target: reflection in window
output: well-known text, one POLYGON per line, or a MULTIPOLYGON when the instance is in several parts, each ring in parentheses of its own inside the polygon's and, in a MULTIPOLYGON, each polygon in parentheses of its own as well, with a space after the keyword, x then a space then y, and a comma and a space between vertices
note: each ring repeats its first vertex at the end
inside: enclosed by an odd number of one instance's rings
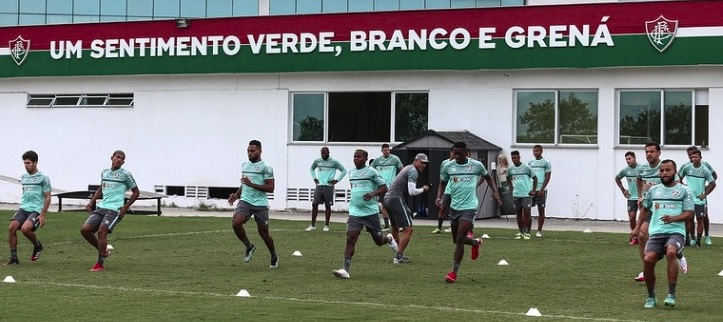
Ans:
MULTIPOLYGON (((708 138, 708 110, 707 101, 699 105, 694 103, 696 91, 690 90, 646 90, 644 91, 620 91, 619 96, 619 111, 620 119, 619 144, 638 144, 647 142, 652 140, 665 145, 689 145, 694 144, 703 146, 707 144, 708 138)), ((704 91, 699 91, 699 94, 708 94, 704 91)))
POLYGON ((420 135, 427 130, 428 124, 428 93, 395 93, 395 142, 401 142, 406 141, 420 135))
POLYGON ((54 0, 52 1, 48 1, 47 6, 47 12, 49 16, 54 15, 69 15, 73 13, 73 0, 54 0))
POLYGON ((517 118, 516 127, 516 143, 553 144, 597 144, 597 107, 598 95, 596 91, 572 90, 562 90, 560 91, 518 91, 516 97, 517 118))
POLYGON ((690 145, 692 134, 692 117, 693 91, 664 91, 664 134, 665 144, 672 145, 690 145))
POLYGON ((324 141, 324 94, 319 93, 307 94, 299 94, 293 94, 292 111, 293 127, 292 131, 293 135, 293 141, 324 141))

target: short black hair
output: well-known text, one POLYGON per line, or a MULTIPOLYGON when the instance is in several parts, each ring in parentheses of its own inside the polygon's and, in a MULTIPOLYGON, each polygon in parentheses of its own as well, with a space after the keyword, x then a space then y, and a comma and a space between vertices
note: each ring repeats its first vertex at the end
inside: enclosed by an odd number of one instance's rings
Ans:
POLYGON ((38 160, 38 155, 35 151, 31 150, 29 150, 22 155, 22 160, 29 160, 32 162, 37 162, 38 160))
POLYGON ((125 152, 121 150, 115 150, 112 155, 113 156, 118 155, 122 155, 125 159, 126 155, 125 152))
POLYGON ((649 141, 651 142, 646 143, 645 148, 651 146, 655 147, 656 151, 660 151, 660 145, 659 143, 654 141, 649 141))
POLYGON ((355 153, 358 152, 362 154, 365 158, 368 158, 368 152, 366 150, 362 149, 357 149, 356 148, 355 153))
POLYGON ((541 145, 537 144, 538 145, 534 145, 533 148, 534 149, 538 149, 538 147, 541 151, 543 149, 541 145))
POLYGON ((629 156, 636 157, 635 153, 632 151, 628 151, 625 153, 625 157, 629 156))
POLYGON ((381 147, 382 149, 389 148, 390 148, 389 144, 385 143, 384 144, 383 143, 381 147))
POLYGON ((666 159, 662 161, 661 164, 671 163, 673 164, 673 168, 677 170, 677 166, 675 161, 670 159, 666 159))
POLYGON ((453 148, 459 148, 467 150, 467 146, 465 142, 459 141, 453 145, 453 148))
POLYGON ((262 146, 260 141, 256 140, 251 140, 249 143, 249 145, 251 145, 255 146, 260 149, 261 147, 262 146))
POLYGON ((515 150, 511 152, 510 154, 511 156, 518 155, 519 157, 520 153, 518 150, 517 150, 515 150))
POLYGON ((691 146, 689 147, 685 150, 689 153, 693 152, 694 151, 699 151, 699 149, 695 146, 691 146))

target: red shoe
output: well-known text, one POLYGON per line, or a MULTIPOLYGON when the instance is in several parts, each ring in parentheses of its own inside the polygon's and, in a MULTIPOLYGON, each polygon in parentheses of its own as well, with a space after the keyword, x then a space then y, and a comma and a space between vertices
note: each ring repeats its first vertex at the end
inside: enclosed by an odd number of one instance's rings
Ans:
POLYGON ((476 260, 479 256, 479 251, 482 244, 482 240, 483 239, 480 238, 476 239, 478 242, 478 244, 471 247, 471 258, 472 260, 476 260))
POLYGON ((88 271, 93 272, 97 272, 102 271, 104 270, 104 266, 102 265, 103 264, 97 263, 88 271))
POLYGON ((637 237, 633 237, 630 242, 629 245, 638 245, 639 243, 639 241, 637 237))
POLYGON ((445 280, 448 283, 453 283, 455 282, 457 277, 455 272, 450 272, 446 275, 445 280))
POLYGON ((645 281, 645 277, 642 271, 636 278, 635 276, 635 281, 638 282, 643 282, 645 281))

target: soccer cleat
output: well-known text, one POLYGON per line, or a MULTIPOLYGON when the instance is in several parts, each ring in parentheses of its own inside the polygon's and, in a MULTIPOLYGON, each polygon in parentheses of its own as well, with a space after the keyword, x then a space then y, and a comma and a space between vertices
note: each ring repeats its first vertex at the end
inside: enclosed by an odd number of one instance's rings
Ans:
POLYGON ((389 231, 390 228, 389 227, 385 227, 381 230, 384 232, 389 231))
POLYGON ((680 270, 685 274, 687 274, 688 270, 688 265, 687 260, 684 255, 681 258, 677 259, 679 266, 680 270))
POLYGON ((310 225, 304 230, 307 231, 314 231, 316 230, 315 226, 311 225, 310 225))
POLYGON ((517 236, 521 237, 523 234, 524 233, 519 232, 514 235, 517 236))
POLYGON ((433 234, 437 234, 441 233, 441 230, 438 228, 434 229, 431 233, 433 234))
POLYGON ((674 307, 676 303, 676 299, 675 295, 671 294, 668 294, 665 299, 664 301, 664 305, 667 306, 674 307))
POLYGON ((450 272, 446 275, 445 280, 448 283, 455 283, 457 276, 455 272, 450 272))
POLYGON ((638 245, 639 243, 639 241, 637 237, 632 237, 629 243, 629 245, 638 245))
POLYGON ((249 263, 247 262, 251 261, 253 254, 254 253, 256 249, 255 245, 252 244, 251 247, 247 248, 245 252, 244 259, 244 263, 249 263))
POLYGON ((445 233, 451 233, 452 231, 452 229, 451 228, 447 228, 443 230, 445 233))
POLYGON ((467 233, 466 237, 469 238, 474 239, 474 232, 471 230, 470 229, 467 233))
POLYGON ((324 233, 325 232, 329 232, 330 230, 329 226, 327 225, 326 224, 323 228, 324 233))
POLYGON ((395 253, 396 253, 398 249, 398 245, 396 241, 394 239, 392 234, 390 233, 391 234, 387 234, 388 241, 387 244, 391 250, 395 253))
POLYGON ((696 241, 695 239, 691 239, 690 241, 690 245, 688 246, 691 246, 696 245, 696 241))
POLYGON ((34 261, 38 260, 43 249, 43 245, 38 242, 39 246, 38 247, 34 247, 34 249, 30 259, 32 260, 30 261, 34 261))
POLYGON ((404 256, 400 257, 402 258, 396 258, 396 256, 393 260, 393 263, 396 264, 406 264, 410 263, 410 261, 408 257, 404 256))
POLYGON ((531 235, 529 233, 525 233, 522 238, 524 239, 522 240, 529 240, 531 239, 531 235))
POLYGON ((542 231, 537 231, 536 236, 537 237, 543 237, 542 233, 540 232, 542 231))
POLYGON ((514 239, 517 240, 521 240, 523 238, 524 234, 522 234, 518 233, 514 239))
POLYGON ((471 258, 472 260, 476 260, 479 256, 479 251, 483 242, 484 241, 480 238, 477 238, 476 241, 478 242, 477 245, 473 245, 471 249, 471 258))
POLYGON ((647 308, 653 308, 657 305, 657 301, 656 298, 652 297, 648 297, 646 300, 644 307, 647 308))
POLYGON ((92 272, 96 272, 103 271, 105 269, 103 264, 97 263, 88 271, 92 272))
POLYGON ((640 272, 637 277, 634 278, 635 281, 639 282, 643 282, 645 281, 645 277, 643 272, 640 272))
POLYGON ((277 268, 279 265, 279 258, 277 254, 276 256, 271 258, 270 264, 270 268, 277 268))
POLYGON ((333 275, 341 279, 348 279, 350 278, 350 274, 344 269, 343 268, 341 269, 332 271, 333 275))
POLYGON ((706 245, 711 246, 712 244, 712 242, 710 236, 705 236, 704 239, 706 245))
POLYGON ((7 262, 2 265, 7 266, 16 265, 20 264, 18 258, 13 258, 11 257, 8 262, 7 262))

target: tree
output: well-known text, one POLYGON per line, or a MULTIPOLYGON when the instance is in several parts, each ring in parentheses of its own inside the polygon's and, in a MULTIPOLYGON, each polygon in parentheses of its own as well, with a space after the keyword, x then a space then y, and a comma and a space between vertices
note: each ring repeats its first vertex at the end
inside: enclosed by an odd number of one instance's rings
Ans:
POLYGON ((301 141, 323 141, 323 120, 312 116, 308 116, 300 121, 300 134, 298 140, 301 141))
POLYGON ((403 94, 396 94, 395 129, 395 141, 405 141, 420 135, 428 129, 428 94, 424 93, 407 93, 403 94))
MULTIPOLYGON (((576 138, 581 143, 597 143, 597 115, 592 112, 589 106, 590 103, 582 100, 573 93, 571 93, 566 97, 561 97, 558 105, 559 111, 559 119, 557 135, 576 138)), ((517 143, 555 143, 555 106, 551 98, 541 102, 529 102, 530 108, 520 116, 520 123, 527 126, 526 135, 518 135, 517 143)))
POLYGON ((527 125, 526 135, 523 136, 518 134, 517 143, 554 143, 554 136, 555 130, 554 126, 555 114, 554 103, 550 99, 537 103, 529 102, 530 108, 519 117, 521 124, 527 125))

